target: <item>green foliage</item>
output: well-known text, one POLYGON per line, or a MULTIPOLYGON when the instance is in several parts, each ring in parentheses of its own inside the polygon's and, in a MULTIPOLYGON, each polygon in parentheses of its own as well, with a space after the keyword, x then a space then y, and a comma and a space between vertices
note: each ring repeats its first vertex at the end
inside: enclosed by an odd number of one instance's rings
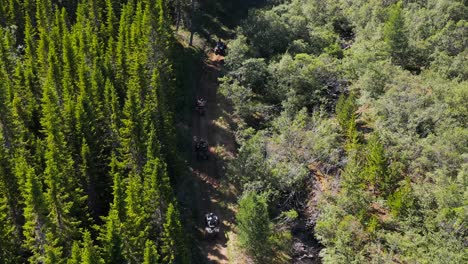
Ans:
POLYGON ((384 192, 389 189, 392 184, 390 177, 390 174, 387 170, 387 162, 384 151, 384 147, 379 138, 379 134, 374 134, 368 141, 366 148, 367 148, 366 163, 363 173, 364 173, 363 178, 377 190, 375 191, 384 192))
MULTIPOLYGON (((172 35, 168 1, 89 1, 13 0, 0 2, 0 145, 0 263, 143 263, 145 257, 152 263, 160 261, 156 250, 161 245, 163 225, 169 203, 174 200, 169 179, 174 173, 168 169, 175 159, 175 143, 172 123, 175 82, 171 68, 175 57, 171 52, 175 40, 172 35)), ((179 214, 172 214, 172 221, 177 223, 179 214)), ((183 252, 183 243, 176 248, 183 252)))
POLYGON ((67 264, 80 264, 81 262, 81 249, 79 243, 76 241, 75 241, 72 246, 71 255, 69 259, 67 260, 67 264))
POLYGON ((253 12, 237 31, 239 36, 230 43, 231 53, 226 57, 227 73, 221 81, 221 92, 232 104, 239 121, 237 140, 240 145, 239 154, 230 164, 228 171, 230 178, 244 191, 254 190, 269 193, 272 203, 280 212, 305 203, 317 205, 319 213, 315 228, 315 235, 325 247, 321 254, 324 263, 384 263, 398 261, 429 263, 462 262, 465 229, 460 228, 463 198, 461 194, 466 192, 466 184, 462 184, 466 174, 465 161, 467 140, 466 77, 466 35, 467 7, 465 2, 456 0, 438 1, 330 1, 292 0, 271 2, 270 6, 253 12), (316 180, 311 187, 304 181, 310 174, 316 180), (311 193, 300 194, 308 188, 311 193), (321 198, 308 201, 311 196, 321 198))
POLYGON ((407 56, 408 43, 408 39, 406 33, 404 17, 402 13, 402 5, 400 1, 389 8, 388 15, 388 19, 384 27, 384 40, 387 45, 391 55, 397 65, 402 65, 405 63, 405 56, 407 56))
POLYGON ((151 240, 147 240, 145 244, 144 261, 143 263, 146 264, 155 264, 159 263, 159 257, 156 246, 154 244, 151 240))
POLYGON ((400 214, 404 214, 407 210, 413 206, 413 203, 412 205, 414 199, 411 195, 411 187, 409 179, 405 179, 402 184, 394 193, 389 196, 388 200, 388 204, 391 209, 392 214, 395 216, 399 216, 400 214))
POLYGON ((342 131, 346 133, 350 128, 351 124, 356 122, 356 114, 357 108, 355 94, 351 94, 348 96, 343 95, 345 94, 341 94, 336 104, 336 117, 339 124, 342 130, 342 131))
POLYGON ((189 263, 189 257, 188 253, 186 249, 185 240, 181 224, 178 210, 173 203, 169 203, 166 214, 166 218, 163 227, 161 252, 163 263, 189 263))
POLYGON ((81 263, 85 264, 96 264, 103 263, 103 261, 97 253, 97 249, 96 248, 93 244, 93 242, 91 238, 91 234, 87 230, 84 232, 83 239, 83 246, 81 254, 81 263))
POLYGON ((239 210, 236 216, 239 233, 239 240, 240 244, 258 263, 262 263, 269 258, 271 251, 271 246, 270 235, 272 234, 271 225, 268 214, 267 204, 265 195, 259 195, 254 192, 247 192, 239 202, 239 210))

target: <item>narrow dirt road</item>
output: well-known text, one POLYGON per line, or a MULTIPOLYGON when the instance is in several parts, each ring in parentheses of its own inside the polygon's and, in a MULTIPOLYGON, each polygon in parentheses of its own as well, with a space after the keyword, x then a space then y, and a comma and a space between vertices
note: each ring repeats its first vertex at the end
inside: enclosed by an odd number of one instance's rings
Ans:
MULTIPOLYGON (((197 84, 196 88, 194 101, 198 98, 204 98, 207 102, 205 115, 201 116, 198 112, 193 111, 192 118, 192 127, 191 132, 193 139, 203 139, 207 141, 209 145, 209 160, 198 160, 194 151, 191 161, 191 173, 193 188, 193 198, 192 205, 197 208, 192 208, 196 213, 196 220, 195 224, 197 244, 201 253, 206 259, 207 263, 228 263, 227 248, 227 239, 226 234, 231 228, 234 218, 234 212, 229 208, 229 204, 233 204, 235 198, 229 192, 229 188, 223 172, 224 160, 233 156, 235 152, 235 140, 229 129, 229 119, 227 106, 217 94, 219 73, 223 58, 210 53, 207 59, 203 65, 203 71, 200 79, 197 84), (204 233, 204 215, 209 212, 214 212, 221 219, 220 233, 217 237, 213 238, 206 237, 204 233)), ((193 143, 193 150, 195 146, 193 143)))

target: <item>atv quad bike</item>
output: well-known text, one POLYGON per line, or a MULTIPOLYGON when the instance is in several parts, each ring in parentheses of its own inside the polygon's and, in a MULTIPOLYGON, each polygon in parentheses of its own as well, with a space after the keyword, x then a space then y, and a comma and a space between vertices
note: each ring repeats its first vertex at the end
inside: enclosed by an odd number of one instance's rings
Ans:
POLYGON ((219 223, 219 218, 213 213, 209 213, 205 215, 205 232, 207 236, 213 236, 211 237, 218 236, 216 235, 220 232, 219 223))
POLYGON ((206 111, 205 112, 206 100, 202 98, 201 98, 197 100, 195 109, 196 109, 197 112, 202 116, 204 115, 206 111))
POLYGON ((195 149, 197 157, 197 160, 208 160, 209 156, 208 155, 208 143, 204 140, 199 140, 201 141, 196 141, 195 145, 195 149))
POLYGON ((218 41, 214 49, 214 53, 217 55, 225 56, 226 55, 226 51, 227 47, 222 41, 218 41))

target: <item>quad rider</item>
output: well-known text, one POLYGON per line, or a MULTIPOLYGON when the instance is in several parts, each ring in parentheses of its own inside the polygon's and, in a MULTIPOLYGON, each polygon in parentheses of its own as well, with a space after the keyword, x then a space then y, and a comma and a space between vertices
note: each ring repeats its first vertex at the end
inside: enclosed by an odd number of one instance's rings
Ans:
POLYGON ((195 150, 197 155, 197 159, 200 160, 207 160, 208 158, 208 144, 205 140, 201 139, 200 141, 196 141, 195 146, 195 150))
POLYGON ((214 53, 217 55, 225 56, 227 47, 225 43, 220 40, 222 39, 219 39, 214 49, 214 53))
POLYGON ((205 113, 206 100, 202 98, 199 98, 196 103, 196 110, 200 115, 204 115, 205 113))
POLYGON ((219 234, 219 218, 212 212, 205 215, 205 229, 207 233, 207 234, 211 234, 216 235, 218 232, 219 234))

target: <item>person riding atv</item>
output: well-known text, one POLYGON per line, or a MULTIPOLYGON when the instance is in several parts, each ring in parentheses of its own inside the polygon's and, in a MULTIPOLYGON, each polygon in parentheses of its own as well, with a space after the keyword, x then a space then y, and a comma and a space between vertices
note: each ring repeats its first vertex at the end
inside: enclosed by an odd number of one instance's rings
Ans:
POLYGON ((220 40, 222 39, 219 39, 214 49, 214 53, 217 55, 225 56, 227 47, 225 43, 220 40))
POLYGON ((199 98, 196 103, 196 107, 195 108, 197 112, 201 115, 204 115, 205 113, 206 100, 202 98, 199 98))
POLYGON ((205 215, 205 230, 207 234, 212 235, 217 235, 217 232, 218 234, 220 230, 219 225, 219 218, 212 212, 205 215))
POLYGON ((196 141, 195 144, 195 150, 197 155, 197 159, 200 160, 207 160, 208 158, 208 144, 205 140, 201 139, 200 141, 196 141))

